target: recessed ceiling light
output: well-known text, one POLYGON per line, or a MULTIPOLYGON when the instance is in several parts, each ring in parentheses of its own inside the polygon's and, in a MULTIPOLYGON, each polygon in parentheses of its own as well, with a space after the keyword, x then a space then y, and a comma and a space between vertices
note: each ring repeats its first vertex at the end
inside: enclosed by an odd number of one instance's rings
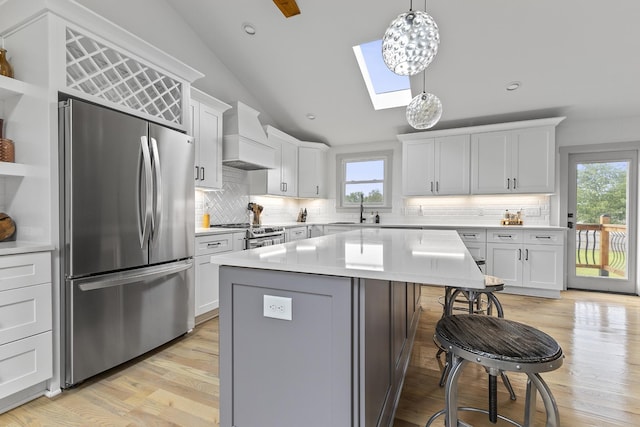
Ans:
POLYGON ((520 88, 521 84, 521 82, 517 81, 512 81, 514 82, 510 82, 506 87, 506 90, 509 91, 514 91, 520 88))
POLYGON ((247 34, 252 36, 256 34, 256 30, 252 23, 243 23, 242 26, 243 31, 247 34))
POLYGON ((316 116, 315 115, 311 113, 307 113, 306 116, 307 119, 311 120, 315 120, 316 116))

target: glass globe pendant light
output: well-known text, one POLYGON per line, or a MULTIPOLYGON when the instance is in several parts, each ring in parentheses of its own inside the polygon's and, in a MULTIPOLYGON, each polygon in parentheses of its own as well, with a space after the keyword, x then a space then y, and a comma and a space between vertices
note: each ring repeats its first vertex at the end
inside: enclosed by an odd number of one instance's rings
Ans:
POLYGON ((409 124, 416 129, 429 129, 439 122, 442 115, 442 104, 438 97, 430 93, 426 93, 425 88, 425 82, 423 79, 423 92, 412 99, 406 110, 406 117, 409 124))
POLYGON ((382 48, 383 59, 388 68, 396 74, 411 76, 419 73, 426 69, 437 53, 440 39, 438 27, 432 17, 426 13, 426 0, 425 3, 425 12, 412 10, 412 1, 409 11, 401 14, 390 24, 383 37, 382 48))

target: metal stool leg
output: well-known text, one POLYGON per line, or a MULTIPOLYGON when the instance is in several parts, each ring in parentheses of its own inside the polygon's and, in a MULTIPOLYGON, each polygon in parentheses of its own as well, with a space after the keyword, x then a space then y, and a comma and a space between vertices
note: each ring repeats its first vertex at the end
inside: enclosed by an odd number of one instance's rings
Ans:
POLYGON ((538 373, 529 373, 528 376, 525 409, 525 427, 532 426, 534 422, 536 401, 536 391, 540 393, 542 399, 545 407, 546 415, 546 427, 559 427, 560 423, 559 418, 559 411, 554 398, 549 388, 546 383, 538 373), (535 387, 531 387, 533 383, 535 387))
POLYGON ((462 371, 462 368, 467 361, 457 356, 451 356, 452 366, 445 387, 445 408, 446 412, 445 417, 445 426, 458 426, 458 419, 457 415, 458 407, 458 397, 457 395, 458 379, 462 371))
POLYGON ((504 385, 508 392, 509 392, 510 398, 514 402, 517 398, 509 379, 507 375, 504 371, 500 371, 500 374, 504 385))

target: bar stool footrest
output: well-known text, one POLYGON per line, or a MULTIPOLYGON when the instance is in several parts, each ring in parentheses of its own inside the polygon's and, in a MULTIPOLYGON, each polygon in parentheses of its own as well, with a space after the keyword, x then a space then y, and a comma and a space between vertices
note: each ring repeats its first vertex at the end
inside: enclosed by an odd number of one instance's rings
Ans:
MULTIPOLYGON (((458 411, 476 412, 481 413, 488 415, 489 411, 484 409, 473 407, 458 407, 458 411)), ((446 413, 446 409, 442 409, 431 416, 424 427, 429 427, 436 419, 446 413)), ((524 427, 524 425, 517 422, 516 421, 499 414, 497 414, 497 418, 508 423, 517 427, 524 427)), ((458 426, 461 427, 473 427, 473 426, 461 420, 458 420, 458 426)))

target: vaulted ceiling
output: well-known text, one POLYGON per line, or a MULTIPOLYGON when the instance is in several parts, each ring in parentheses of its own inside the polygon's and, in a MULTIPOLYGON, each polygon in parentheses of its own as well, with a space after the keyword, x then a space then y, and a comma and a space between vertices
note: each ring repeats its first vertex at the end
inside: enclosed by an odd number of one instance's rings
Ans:
MULTIPOLYGON (((444 113, 436 129, 566 115, 565 124, 573 121, 640 116, 640 2, 633 0, 600 1, 588 0, 537 1, 471 0, 429 0, 426 9, 439 25, 441 41, 438 54, 426 73, 426 89, 442 100, 444 113), (505 87, 512 81, 521 81, 519 90, 508 92, 505 87)), ((392 19, 409 9, 410 1, 384 0, 296 0, 302 14, 286 19, 271 0, 166 0, 253 95, 281 130, 303 140, 324 142, 334 146, 353 143, 391 141, 397 134, 415 131, 407 124, 404 107, 378 111, 373 110, 351 46, 381 38, 392 19), (256 35, 247 35, 242 27, 245 22, 256 28, 256 35), (315 116, 315 121, 305 117, 309 112, 315 116)), ((411 80, 414 96, 422 91, 422 75, 411 80)), ((412 3, 415 10, 424 10, 425 2, 418 0, 412 3)))

